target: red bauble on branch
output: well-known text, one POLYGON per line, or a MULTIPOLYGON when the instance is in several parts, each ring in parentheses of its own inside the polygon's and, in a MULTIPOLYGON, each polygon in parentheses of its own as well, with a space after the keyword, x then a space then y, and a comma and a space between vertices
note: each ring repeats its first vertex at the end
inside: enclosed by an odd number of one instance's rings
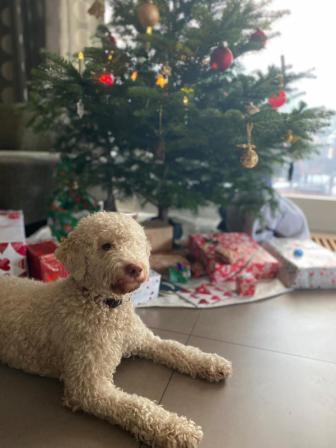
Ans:
POLYGON ((268 102, 273 109, 276 109, 282 106, 286 103, 287 99, 287 96, 285 91, 284 90, 280 90, 277 95, 275 94, 271 95, 271 97, 269 97, 268 102))
POLYGON ((213 50, 213 51, 210 58, 210 65, 212 70, 216 70, 223 71, 227 70, 232 64, 234 60, 234 57, 232 52, 229 47, 222 46, 220 46, 213 50))
POLYGON ((98 76, 98 81, 102 84, 106 86, 113 86, 115 82, 114 76, 110 73, 104 73, 98 76))
POLYGON ((251 44, 257 49, 261 49, 265 47, 267 40, 268 39, 266 34, 265 33, 265 32, 258 28, 250 37, 249 42, 251 44))

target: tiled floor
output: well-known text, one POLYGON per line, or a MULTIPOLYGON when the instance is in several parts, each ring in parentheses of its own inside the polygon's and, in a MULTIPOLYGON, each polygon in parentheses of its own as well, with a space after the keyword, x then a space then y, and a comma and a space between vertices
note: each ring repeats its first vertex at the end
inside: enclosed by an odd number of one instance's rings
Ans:
MULTIPOLYGON (((336 445, 336 292, 299 292, 262 302, 213 310, 151 309, 138 311, 142 318, 160 337, 176 339, 210 352, 216 352, 233 361, 235 375, 225 384, 216 385, 189 378, 144 360, 124 360, 118 370, 115 383, 129 392, 134 392, 161 402, 167 409, 192 418, 203 427, 205 436, 201 448, 330 448, 336 445)), ((30 376, 0 365, 0 447, 5 448, 135 448, 140 446, 126 433, 104 422, 84 414, 72 414, 61 406, 62 387, 56 381, 30 376)))

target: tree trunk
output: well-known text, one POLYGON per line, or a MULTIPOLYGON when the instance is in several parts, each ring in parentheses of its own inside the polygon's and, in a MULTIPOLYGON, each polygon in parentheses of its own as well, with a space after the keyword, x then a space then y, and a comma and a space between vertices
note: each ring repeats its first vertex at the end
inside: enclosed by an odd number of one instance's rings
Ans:
POLYGON ((166 207, 160 206, 159 204, 158 209, 158 216, 159 220, 160 220, 167 223, 168 221, 168 210, 170 210, 166 207))
POLYGON ((108 188, 107 193, 107 197, 104 203, 104 209, 107 211, 113 212, 117 211, 117 209, 115 197, 114 195, 112 186, 108 188))

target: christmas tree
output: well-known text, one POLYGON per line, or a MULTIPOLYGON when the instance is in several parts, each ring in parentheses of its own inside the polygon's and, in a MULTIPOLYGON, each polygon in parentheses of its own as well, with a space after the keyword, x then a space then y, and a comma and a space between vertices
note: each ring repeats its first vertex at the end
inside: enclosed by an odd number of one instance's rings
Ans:
MULTIPOLYGON (((284 64, 272 67, 265 73, 246 73, 243 66, 245 53, 264 51, 268 37, 272 37, 272 24, 287 12, 269 12, 269 1, 239 0, 139 0, 113 0, 113 16, 110 24, 99 26, 94 44, 69 60, 47 54, 46 62, 36 70, 31 95, 31 104, 37 113, 33 124, 37 130, 53 130, 56 149, 73 164, 85 188, 91 185, 100 185, 108 194, 107 208, 115 209, 115 198, 136 194, 142 201, 157 205, 159 218, 166 219, 170 207, 196 209, 200 204, 210 203, 224 207, 236 200, 242 207, 255 210, 274 197, 269 181, 279 167, 310 155, 315 149, 313 135, 328 124, 330 112, 297 102, 293 85, 308 74, 291 72, 284 64), (293 97, 296 105, 288 107, 293 97)), ((101 16, 103 2, 96 0, 90 12, 101 16)))

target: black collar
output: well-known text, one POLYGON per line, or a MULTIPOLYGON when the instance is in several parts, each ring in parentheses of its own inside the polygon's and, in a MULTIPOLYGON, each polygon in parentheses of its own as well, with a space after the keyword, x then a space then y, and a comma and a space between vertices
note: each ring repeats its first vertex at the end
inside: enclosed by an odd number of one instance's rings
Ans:
MULTIPOLYGON (((102 303, 108 307, 108 308, 113 309, 119 307, 122 303, 123 301, 120 299, 109 298, 109 297, 102 300, 101 299, 101 295, 97 295, 93 297, 94 301, 98 304, 98 303, 102 303)), ((84 297, 88 297, 90 296, 90 292, 87 288, 83 287, 82 288, 82 293, 84 297)))
POLYGON ((108 307, 112 309, 115 308, 119 307, 122 303, 122 300, 120 299, 106 298, 108 299, 103 300, 103 303, 108 306, 108 307))

